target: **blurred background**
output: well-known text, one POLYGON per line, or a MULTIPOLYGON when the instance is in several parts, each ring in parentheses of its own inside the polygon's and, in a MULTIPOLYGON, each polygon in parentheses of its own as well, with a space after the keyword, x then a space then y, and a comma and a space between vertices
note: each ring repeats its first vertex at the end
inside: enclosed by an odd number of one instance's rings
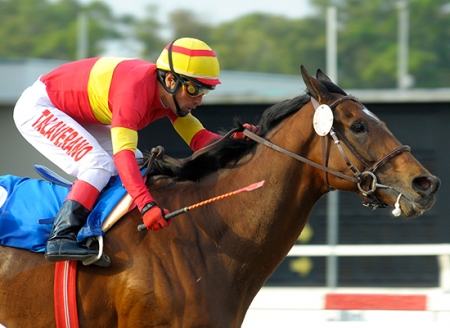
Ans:
MULTIPOLYGON (((200 38, 210 45, 218 55, 222 72, 222 85, 204 99, 204 104, 195 113, 208 129, 222 131, 231 129, 234 116, 256 124, 264 109, 277 102, 305 92, 298 68, 303 64, 313 75, 319 67, 346 91, 355 95, 384 121, 402 143, 412 146, 412 154, 443 181, 434 208, 421 217, 410 220, 392 217, 389 210, 372 211, 361 206, 361 199, 353 194, 340 194, 332 200, 326 197, 317 204, 308 224, 298 241, 298 245, 341 244, 359 245, 368 244, 442 244, 450 242, 449 203, 445 198, 450 192, 448 170, 450 139, 450 0, 361 0, 195 1, 113 0, 105 1, 79 0, 0 0, 0 173, 36 177, 30 165, 34 163, 44 164, 64 175, 19 137, 12 120, 12 109, 21 92, 42 74, 67 61, 100 55, 134 57, 155 61, 164 46, 175 38, 187 36, 200 38), (333 201, 335 207, 331 214, 329 205, 333 201)), ((411 256, 354 256, 338 258, 319 256, 288 256, 267 283, 267 287, 306 287, 435 288, 442 290, 442 263, 437 255, 411 256), (335 274, 330 277, 330 266, 335 274)), ((170 156, 185 157, 190 155, 190 150, 171 129, 169 122, 159 121, 139 133, 139 148, 146 151, 157 145, 163 145, 170 156)))
POLYGON ((63 60, 72 60, 82 57, 102 55, 120 55, 155 60, 163 47, 174 38, 185 36, 197 37, 205 41, 218 53, 222 70, 262 72, 297 75, 300 63, 313 70, 319 67, 325 68, 326 24, 326 7, 332 4, 337 8, 339 41, 337 46, 339 82, 343 88, 393 88, 397 86, 397 58, 400 6, 408 2, 408 32, 408 64, 409 86, 431 88, 449 86, 450 80, 450 52, 448 39, 450 27, 450 6, 447 0, 373 0, 369 1, 343 0, 332 1, 324 0, 232 1, 222 2, 205 0, 192 2, 174 1, 117 0, 109 1, 75 0, 1 0, 0 5, 0 58, 39 58, 63 60))

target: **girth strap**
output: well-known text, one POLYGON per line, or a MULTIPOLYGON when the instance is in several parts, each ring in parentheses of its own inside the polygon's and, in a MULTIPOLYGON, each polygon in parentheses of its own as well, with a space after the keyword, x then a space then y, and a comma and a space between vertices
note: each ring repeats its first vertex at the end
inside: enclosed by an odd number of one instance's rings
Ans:
POLYGON ((54 288, 54 300, 55 320, 57 328, 79 328, 76 293, 76 283, 77 265, 78 261, 63 261, 55 263, 54 288))

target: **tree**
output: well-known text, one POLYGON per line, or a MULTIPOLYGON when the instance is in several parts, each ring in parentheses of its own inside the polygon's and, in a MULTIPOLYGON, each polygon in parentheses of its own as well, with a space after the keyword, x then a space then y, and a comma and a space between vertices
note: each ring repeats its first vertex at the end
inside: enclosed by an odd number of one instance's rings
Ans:
POLYGON ((0 18, 2 22, 0 26, 0 38, 2 45, 0 49, 0 57, 7 58, 15 58, 32 57, 54 59, 72 60, 76 58, 77 34, 77 17, 80 12, 85 12, 89 17, 89 41, 92 46, 89 50, 89 55, 97 54, 102 50, 100 41, 106 38, 119 37, 118 33, 114 30, 113 18, 109 7, 98 1, 84 7, 75 0, 61 0, 57 2, 51 2, 47 0, 1 0, 0 5, 0 18))
POLYGON ((210 39, 211 30, 211 26, 203 22, 201 18, 193 12, 189 10, 180 9, 174 11, 169 14, 169 23, 173 31, 173 40, 182 37, 194 37, 209 43, 210 39))
MULTIPOLYGON (((16 58, 31 57, 70 60, 76 59, 76 51, 78 27, 77 17, 82 11, 89 19, 89 56, 101 55, 110 39, 137 40, 144 50, 138 56, 154 62, 163 47, 175 38, 187 36, 196 37, 205 41, 217 52, 222 70, 250 71, 287 74, 299 74, 299 66, 303 63, 310 71, 319 68, 325 71, 326 33, 326 9, 331 3, 338 8, 338 72, 339 84, 344 88, 393 88, 397 86, 398 22, 398 0, 309 0, 316 11, 314 15, 298 19, 289 19, 283 16, 258 13, 249 14, 228 22, 212 26, 189 10, 176 10, 169 15, 169 36, 159 20, 158 6, 147 6, 145 19, 138 19, 130 15, 115 17, 106 3, 97 1, 84 6, 76 0, 0 0, 0 58, 16 58)), ((449 87, 450 60, 450 0, 408 0, 409 12, 409 74, 414 77, 416 87, 449 87)), ((128 41, 120 44, 123 49, 130 45, 128 41)))
POLYGON ((135 21, 135 38, 143 44, 143 50, 141 54, 144 58, 155 62, 157 57, 167 43, 164 39, 159 36, 161 31, 161 25, 157 19, 158 7, 153 5, 151 5, 146 8, 147 15, 143 19, 135 21))
MULTIPOLYGON (((340 85, 345 88, 395 88, 397 83, 398 25, 398 12, 397 5, 400 0, 373 0, 369 1, 351 0, 338 0, 331 3, 337 7, 339 20, 338 44, 338 68, 340 85)), ((446 0, 425 0, 417 1, 409 0, 408 4, 409 8, 409 74, 413 76, 415 81, 415 87, 431 87, 448 86, 450 69, 447 64, 450 58, 450 45, 443 40, 450 40, 450 2, 446 0)), ((312 0, 313 5, 317 8, 319 15, 325 16, 325 8, 332 2, 326 0, 312 0)))
POLYGON ((422 0, 410 2, 410 53, 409 66, 410 72, 413 76, 417 87, 434 88, 439 87, 450 86, 450 41, 450 1, 446 0, 422 0))
POLYGON ((324 65, 324 36, 319 31, 324 30, 324 26, 319 26, 318 21, 314 19, 291 20, 284 17, 257 13, 244 16, 232 22, 223 24, 213 29, 211 36, 211 45, 217 52, 223 68, 228 70, 249 71, 290 74, 298 74, 300 65, 303 64, 309 67, 320 67, 324 65))

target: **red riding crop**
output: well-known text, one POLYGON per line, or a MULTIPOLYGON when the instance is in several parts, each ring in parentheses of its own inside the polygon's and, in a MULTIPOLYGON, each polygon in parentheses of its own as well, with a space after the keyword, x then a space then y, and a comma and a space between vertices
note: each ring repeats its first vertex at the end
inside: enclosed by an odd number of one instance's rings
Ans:
MULTIPOLYGON (((266 180, 262 180, 262 181, 248 185, 248 186, 228 193, 214 197, 192 205, 180 209, 172 212, 164 216, 166 220, 167 220, 189 211, 216 201, 230 197, 243 192, 252 191, 259 188, 263 186, 266 180)), ((138 227, 138 231, 146 230, 145 224, 140 224, 138 227)))

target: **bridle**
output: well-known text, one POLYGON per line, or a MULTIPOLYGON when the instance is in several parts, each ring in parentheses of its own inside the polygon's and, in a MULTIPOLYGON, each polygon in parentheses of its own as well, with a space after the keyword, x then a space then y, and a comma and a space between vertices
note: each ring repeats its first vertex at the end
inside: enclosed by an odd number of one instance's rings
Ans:
MULTIPOLYGON (((373 164, 367 163, 342 134, 332 127, 330 132, 326 135, 322 137, 322 142, 323 164, 320 164, 298 155, 274 144, 271 142, 255 134, 248 130, 244 130, 242 134, 255 141, 307 164, 320 169, 324 172, 324 180, 329 190, 333 190, 328 181, 328 173, 336 176, 356 183, 363 197, 363 205, 374 209, 387 207, 388 205, 380 200, 375 194, 376 188, 393 189, 393 188, 377 182, 377 177, 375 173, 382 166, 398 155, 406 151, 410 151, 410 147, 406 145, 400 146, 387 154, 373 164), (332 169, 327 166, 329 153, 327 152, 326 141, 327 135, 331 137, 334 143, 337 147, 346 164, 353 174, 351 175, 332 169), (356 166, 351 163, 341 144, 341 140, 366 169, 361 173, 356 166)), ((346 101, 353 101, 362 105, 358 99, 352 95, 345 95, 345 96, 333 102, 329 107, 333 110, 340 104, 346 101)), ((311 97, 311 101, 316 109, 319 103, 311 97)))

